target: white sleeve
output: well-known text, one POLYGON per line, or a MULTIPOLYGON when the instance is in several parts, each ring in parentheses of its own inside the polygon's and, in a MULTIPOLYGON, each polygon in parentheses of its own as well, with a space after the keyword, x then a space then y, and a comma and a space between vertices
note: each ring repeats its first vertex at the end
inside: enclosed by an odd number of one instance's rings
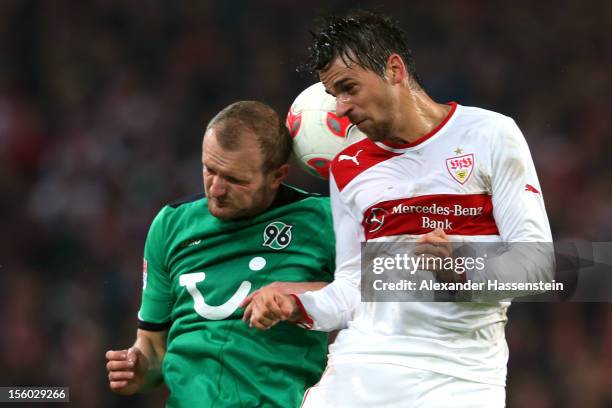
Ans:
MULTIPOLYGON (((521 131, 513 120, 505 117, 500 122, 496 136, 491 142, 491 160, 490 167, 493 213, 503 243, 510 243, 510 250, 500 256, 487 260, 484 279, 508 282, 550 282, 554 275, 554 255, 551 232, 542 194, 535 168, 528 146, 521 131)), ((488 293, 487 297, 490 301, 492 295, 499 300, 504 297, 504 293, 488 293)), ((530 294, 514 292, 514 296, 530 294)))
POLYGON ((497 137, 492 140, 491 163, 491 181, 493 208, 494 217, 502 240, 506 242, 553 242, 539 182, 529 148, 522 133, 514 121, 510 118, 506 118, 500 125, 497 137))
POLYGON ((361 242, 363 239, 360 224, 352 215, 342 200, 334 179, 330 175, 330 194, 336 245, 336 268, 333 282, 320 290, 312 291, 297 295, 302 307, 302 313, 306 313, 307 327, 315 330, 330 331, 346 327, 347 323, 350 319, 355 308, 359 303, 361 298, 360 291, 361 242))

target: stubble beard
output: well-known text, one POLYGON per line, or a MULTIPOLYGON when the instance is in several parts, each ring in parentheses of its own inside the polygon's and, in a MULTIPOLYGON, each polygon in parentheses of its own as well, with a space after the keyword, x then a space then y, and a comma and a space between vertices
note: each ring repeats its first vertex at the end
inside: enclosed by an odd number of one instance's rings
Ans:
POLYGON ((269 207, 268 198, 273 192, 268 186, 264 184, 254 193, 253 197, 252 204, 248 209, 240 206, 232 205, 231 201, 226 197, 221 201, 226 205, 221 209, 221 213, 214 214, 211 208, 211 202, 209 198, 208 206, 209 212, 216 217, 225 220, 232 220, 250 218, 263 213, 269 207), (223 213, 224 210, 230 210, 227 212, 223 213))
POLYGON ((363 131, 370 140, 374 142, 381 142, 388 139, 390 137, 390 133, 391 127, 387 124, 377 124, 367 131, 363 131))

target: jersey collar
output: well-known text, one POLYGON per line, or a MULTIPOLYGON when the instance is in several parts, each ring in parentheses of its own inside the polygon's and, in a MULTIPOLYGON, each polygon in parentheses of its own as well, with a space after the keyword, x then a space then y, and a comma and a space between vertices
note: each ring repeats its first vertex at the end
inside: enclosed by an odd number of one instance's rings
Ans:
POLYGON ((393 143, 386 141, 379 142, 375 142, 378 146, 386 150, 393 151, 401 151, 405 149, 412 148, 420 145, 434 136, 441 132, 451 119, 454 115, 457 109, 458 105, 456 102, 453 101, 448 103, 451 108, 449 112, 445 118, 432 130, 418 139, 412 142, 403 144, 399 144, 393 143))

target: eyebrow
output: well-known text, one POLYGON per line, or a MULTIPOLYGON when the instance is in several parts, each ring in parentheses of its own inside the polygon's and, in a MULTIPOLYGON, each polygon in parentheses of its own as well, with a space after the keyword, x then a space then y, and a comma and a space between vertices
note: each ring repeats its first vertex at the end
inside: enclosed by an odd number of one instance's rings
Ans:
MULTIPOLYGON (((345 77, 335 81, 332 85, 333 89, 337 89, 336 90, 343 86, 345 83, 351 80, 350 78, 345 77)), ((325 90, 326 93, 335 97, 334 93, 333 93, 329 90, 326 87, 325 90)))

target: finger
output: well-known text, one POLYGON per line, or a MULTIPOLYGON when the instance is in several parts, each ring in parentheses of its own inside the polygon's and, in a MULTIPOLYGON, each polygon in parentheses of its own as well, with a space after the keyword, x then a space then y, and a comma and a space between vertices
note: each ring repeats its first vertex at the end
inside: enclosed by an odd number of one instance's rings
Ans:
POLYGON ((105 356, 107 360, 125 360, 127 357, 127 350, 113 351, 115 350, 110 350, 106 352, 105 356))
POLYGON ((282 311, 277 303, 275 299, 274 299, 267 302, 264 308, 260 309, 262 314, 270 319, 276 319, 283 315, 282 311))
POLYGON ((262 313, 262 316, 270 321, 275 321, 282 320, 283 318, 283 314, 281 309, 279 307, 279 311, 278 313, 274 313, 270 311, 265 311, 267 312, 262 313))
POLYGON ((423 235, 417 239, 416 243, 429 242, 448 242, 448 237, 442 228, 438 228, 433 231, 423 235))
POLYGON ((438 256, 440 252, 440 250, 436 244, 428 243, 422 243, 424 244, 420 244, 415 247, 415 254, 419 255, 426 254, 438 256))
POLYGON ((134 372, 126 371, 114 371, 109 373, 108 377, 111 382, 114 381, 126 381, 131 380, 134 378, 135 374, 134 372))
POLYGON ((120 371, 133 369, 135 364, 131 361, 125 360, 124 361, 112 360, 113 361, 109 361, 106 365, 108 371, 120 371))
POLYGON ((271 327, 278 322, 278 319, 271 319, 260 314, 256 311, 251 318, 250 323, 250 327, 254 327, 265 330, 266 329, 270 327, 271 327))
POLYGON ((265 316, 260 313, 255 312, 251 318, 251 323, 258 323, 264 326, 268 327, 272 325, 277 319, 271 318, 265 316))
POLYGON ((284 302, 281 306, 281 311, 282 315, 281 320, 287 320, 292 316, 294 312, 294 308, 292 303, 290 302, 284 302))
POLYGON ((442 237, 438 236, 431 234, 433 233, 429 233, 422 236, 417 240, 417 244, 428 243, 435 243, 448 242, 442 237))
POLYGON ((254 311, 257 311, 258 315, 263 315, 270 316, 270 318, 274 318, 276 316, 280 316, 282 313, 276 301, 276 298, 267 294, 263 294, 253 302, 254 311))
POLYGON ((259 330, 267 330, 274 326, 277 322, 269 321, 265 319, 252 319, 250 325, 250 326, 259 330))
POLYGON ((452 248, 448 242, 444 241, 439 242, 423 243, 416 246, 415 249, 415 254, 419 255, 422 254, 429 254, 437 256, 444 258, 452 256, 452 248))
POLYGON ((423 235, 418 238, 416 242, 418 243, 431 242, 431 240, 435 237, 437 233, 436 234, 437 229, 435 230, 430 232, 423 235))
POLYGON ((432 244, 437 248, 439 252, 438 255, 444 257, 450 257, 452 254, 453 250, 452 243, 441 237, 432 237, 432 244))
POLYGON ((432 244, 426 243, 421 243, 417 245, 416 244, 414 251, 416 255, 421 255, 419 254, 427 253, 428 250, 431 245, 432 244))
POLYGON ((287 295, 279 295, 277 298, 277 303, 279 307, 281 320, 288 320, 293 314, 297 306, 295 302, 291 296, 287 295))
POLYGON ((111 381, 109 384, 110 388, 113 390, 120 390, 128 385, 128 382, 126 381, 111 381))
POLYGON ((423 242, 440 245, 447 247, 448 249, 452 251, 452 243, 448 239, 448 237, 441 228, 439 232, 435 234, 431 233, 427 234, 421 238, 424 238, 423 242))
POLYGON ((249 321, 251 317, 253 310, 253 305, 252 303, 248 305, 243 314, 243 316, 242 320, 245 322, 249 321))
POLYGON ((243 308, 250 304, 255 296, 259 293, 259 290, 256 290, 250 294, 240 303, 238 307, 241 308, 243 308))
POLYGON ((447 237, 445 233, 442 237, 442 235, 436 235, 428 234, 424 237, 426 237, 425 241, 428 242, 433 243, 450 244, 450 242, 447 237))
POLYGON ((435 236, 439 237, 445 240, 449 239, 448 238, 447 235, 444 230, 445 229, 439 228, 438 228, 433 231, 435 236))
POLYGON ((135 365, 138 361, 139 353, 139 351, 136 347, 132 347, 128 349, 127 354, 127 360, 133 362, 135 365))

